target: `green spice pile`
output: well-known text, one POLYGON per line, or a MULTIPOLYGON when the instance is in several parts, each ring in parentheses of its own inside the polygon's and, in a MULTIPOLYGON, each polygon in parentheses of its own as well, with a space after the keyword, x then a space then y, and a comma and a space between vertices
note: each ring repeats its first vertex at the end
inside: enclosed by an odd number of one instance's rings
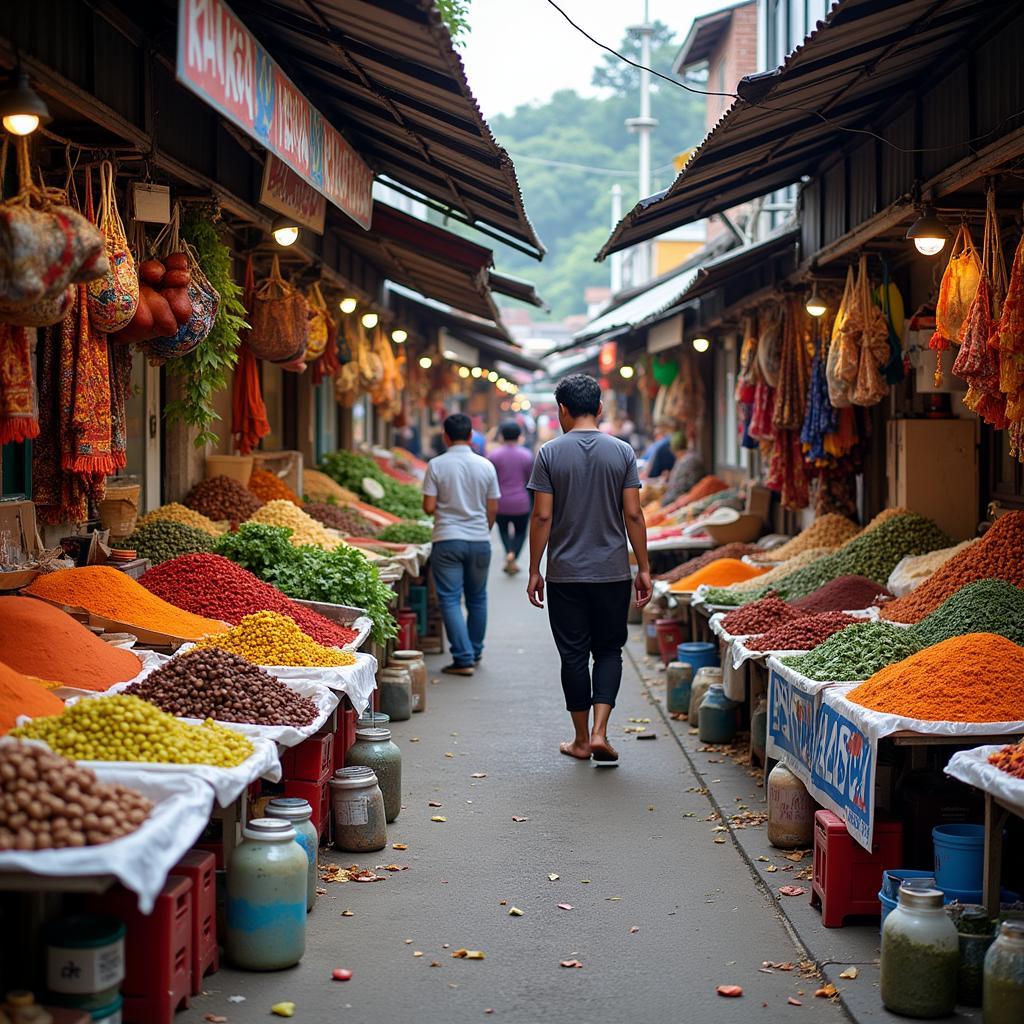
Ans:
POLYGON ((403 518, 414 519, 422 514, 422 493, 417 486, 400 483, 382 471, 373 459, 350 451, 337 451, 325 455, 319 468, 337 483, 359 495, 364 501, 403 518), (384 492, 383 497, 377 498, 363 485, 366 479, 376 482, 384 492))
POLYGON ((909 630, 923 646, 931 646, 953 637, 974 633, 994 633, 1005 637, 1024 647, 1024 590, 1000 579, 989 578, 969 584, 953 594, 934 611, 909 630))
POLYGON ((376 642, 383 643, 398 631, 388 606, 395 595, 380 579, 378 571, 357 548, 344 545, 330 551, 309 545, 293 546, 290 541, 291 531, 287 528, 255 523, 245 523, 236 532, 226 535, 218 541, 215 550, 292 598, 348 605, 365 609, 374 624, 371 635, 376 642))
POLYGON ((182 555, 213 551, 215 540, 207 531, 168 519, 153 519, 138 527, 135 531, 124 543, 124 547, 136 550, 138 557, 149 559, 154 566, 182 555))
POLYGON ((324 502, 310 502, 305 505, 305 512, 326 526, 337 530, 346 537, 375 538, 380 527, 352 507, 324 502))
POLYGON ((417 522, 407 520, 386 526, 375 538, 381 542, 408 544, 424 544, 430 542, 432 535, 432 528, 417 522))
POLYGON ((882 668, 918 653, 925 645, 912 635, 912 631, 880 622, 866 622, 848 626, 835 634, 805 655, 792 655, 781 658, 782 663, 815 681, 851 681, 867 679, 882 668))
MULTIPOLYGON (((794 601, 809 594, 831 580, 844 575, 862 576, 881 584, 885 582, 895 566, 905 555, 922 554, 949 545, 949 539, 931 520, 914 513, 901 513, 887 518, 872 529, 864 531, 834 552, 771 584, 769 588, 785 601, 794 601)), ((769 587, 762 590, 733 591, 728 588, 711 588, 705 597, 706 603, 720 605, 740 605, 765 596, 769 587)))

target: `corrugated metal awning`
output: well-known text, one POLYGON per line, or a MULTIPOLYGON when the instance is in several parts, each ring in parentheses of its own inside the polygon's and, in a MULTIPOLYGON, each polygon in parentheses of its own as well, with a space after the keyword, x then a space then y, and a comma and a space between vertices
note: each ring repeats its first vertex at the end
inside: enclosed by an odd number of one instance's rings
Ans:
POLYGON ((491 270, 489 274, 489 283, 492 291, 511 297, 523 302, 547 310, 548 306, 537 292, 533 283, 516 277, 491 270))
POLYGON ((641 201, 621 220, 598 255, 598 260, 676 227, 728 209, 814 174, 825 157, 835 152, 858 133, 869 133, 879 114, 903 96, 913 94, 924 80, 931 84, 935 71, 953 66, 969 38, 983 26, 987 32, 997 30, 997 22, 1015 16, 1016 5, 973 0, 842 0, 777 70, 744 78, 737 85, 738 97, 667 190, 641 201))
POLYGON ((779 233, 760 241, 731 250, 703 264, 699 269, 696 279, 681 297, 681 301, 685 302, 715 290, 750 268, 761 264, 796 247, 800 232, 798 228, 789 227, 779 233))
POLYGON ((526 215, 512 160, 494 138, 470 90, 462 63, 432 0, 248 0, 236 10, 301 90, 353 145, 374 171, 518 242, 540 259, 545 251, 526 215))
POLYGON ((702 64, 707 61, 729 31, 734 10, 747 4, 751 0, 742 0, 726 8, 695 18, 673 63, 672 70, 675 74, 679 74, 689 68, 702 64))

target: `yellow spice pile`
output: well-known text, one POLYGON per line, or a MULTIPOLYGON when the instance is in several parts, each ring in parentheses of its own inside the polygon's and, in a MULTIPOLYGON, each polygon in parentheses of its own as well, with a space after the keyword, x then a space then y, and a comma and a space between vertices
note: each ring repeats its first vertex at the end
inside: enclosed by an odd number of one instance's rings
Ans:
POLYGON ((180 523, 203 531, 217 538, 227 532, 228 527, 226 523, 218 524, 204 515, 175 502, 161 506, 139 519, 137 528, 156 520, 166 520, 180 523))
POLYGON ((345 543, 338 537, 333 536, 324 526, 290 501, 280 499, 269 502, 256 511, 248 521, 292 529, 290 540, 293 546, 312 545, 331 552, 345 543))
POLYGON ((355 664, 356 657, 350 652, 320 645, 303 633, 293 620, 275 612, 264 611, 244 616, 238 625, 223 633, 213 634, 203 638, 196 645, 197 649, 215 647, 238 655, 257 665, 266 666, 296 666, 335 667, 355 664))

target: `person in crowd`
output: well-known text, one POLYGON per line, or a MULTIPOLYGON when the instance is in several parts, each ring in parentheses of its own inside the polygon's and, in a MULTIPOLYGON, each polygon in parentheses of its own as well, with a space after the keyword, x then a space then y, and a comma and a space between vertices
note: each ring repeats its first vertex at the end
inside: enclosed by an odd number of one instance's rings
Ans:
POLYGON ((502 424, 499 429, 501 444, 488 455, 495 467, 501 492, 496 519, 500 538, 506 553, 505 573, 512 575, 519 573, 518 559, 526 538, 531 504, 530 494, 526 487, 531 475, 533 457, 527 448, 520 443, 522 432, 518 422, 509 421, 502 424))
POLYGON ((652 482, 670 473, 674 465, 675 459, 671 449, 671 437, 673 426, 672 422, 662 421, 658 426, 655 440, 648 448, 644 454, 645 462, 644 479, 652 482))
POLYGON ((670 473, 666 489, 661 501, 661 506, 666 506, 688 491, 707 474, 700 454, 690 448, 685 434, 681 431, 676 431, 671 436, 670 443, 675 462, 670 473))
POLYGON ((470 441, 470 446, 475 453, 482 456, 486 456, 486 452, 487 442, 482 420, 478 415, 472 422, 472 429, 470 441))
POLYGON ((530 528, 530 556, 528 598, 533 605, 542 609, 546 586, 550 626, 561 660, 561 683, 575 732, 573 740, 560 745, 561 753, 581 760, 616 761, 619 755, 607 739, 608 722, 621 683, 622 649, 627 637, 627 612, 632 589, 638 609, 649 602, 652 592, 644 517, 639 498, 640 483, 634 451, 628 444, 599 431, 597 422, 602 410, 600 384, 584 373, 564 377, 554 391, 562 433, 539 450, 528 486, 535 496, 530 528), (632 585, 626 537, 635 554, 638 572, 632 585), (540 565, 546 549, 548 553, 546 584, 540 565))
POLYGON ((465 414, 452 414, 445 419, 443 429, 446 452, 429 461, 423 484, 423 511, 434 518, 431 561, 437 591, 453 662, 440 670, 445 674, 471 676, 482 657, 487 617, 487 599, 486 586, 491 554, 490 531, 496 517, 500 492, 495 467, 485 458, 476 454, 470 447, 472 424, 465 414), (464 597, 467 615, 461 610, 464 597))

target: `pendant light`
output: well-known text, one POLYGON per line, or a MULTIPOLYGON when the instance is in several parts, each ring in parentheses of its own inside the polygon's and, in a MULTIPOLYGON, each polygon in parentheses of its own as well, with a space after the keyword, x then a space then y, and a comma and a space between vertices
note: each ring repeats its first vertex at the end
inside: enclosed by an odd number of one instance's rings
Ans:
POLYGON ((625 380, 631 379, 634 375, 634 368, 630 365, 628 364, 620 366, 619 371, 620 376, 625 380))
POLYGON ((49 123, 52 119, 46 103, 31 86, 27 73, 18 65, 11 74, 7 86, 0 94, 0 115, 4 128, 12 134, 19 136, 27 136, 36 130, 40 125, 49 123))
POLYGON ((918 217, 907 231, 906 239, 913 241, 918 252, 927 256, 934 256, 941 252, 950 237, 949 231, 935 213, 932 207, 927 204, 920 209, 918 217))
POLYGON ((392 331, 391 337, 393 342, 397 344, 402 344, 408 339, 408 333, 403 329, 399 328, 392 331))
POLYGON ((693 349, 699 353, 705 353, 710 348, 710 341, 705 337, 694 337, 691 342, 693 349))
POLYGON ((358 305, 357 299, 350 297, 345 297, 340 301, 339 306, 340 309, 343 314, 350 314, 354 312, 358 305))
POLYGON ((366 329, 370 330, 376 327, 379 321, 379 315, 375 312, 371 312, 364 313, 361 319, 362 326, 366 329))
POLYGON ((818 318, 824 315, 827 310, 827 306, 824 300, 820 298, 817 289, 817 284, 815 281, 812 286, 812 291, 805 304, 805 308, 808 314, 813 317, 818 318))
POLYGON ((299 234, 299 227, 292 218, 283 215, 278 217, 273 221, 271 231, 276 242, 283 247, 287 247, 295 243, 299 234))
POLYGON ((419 366, 424 369, 429 369, 433 365, 433 361, 430 355, 422 355, 419 360, 419 366))

